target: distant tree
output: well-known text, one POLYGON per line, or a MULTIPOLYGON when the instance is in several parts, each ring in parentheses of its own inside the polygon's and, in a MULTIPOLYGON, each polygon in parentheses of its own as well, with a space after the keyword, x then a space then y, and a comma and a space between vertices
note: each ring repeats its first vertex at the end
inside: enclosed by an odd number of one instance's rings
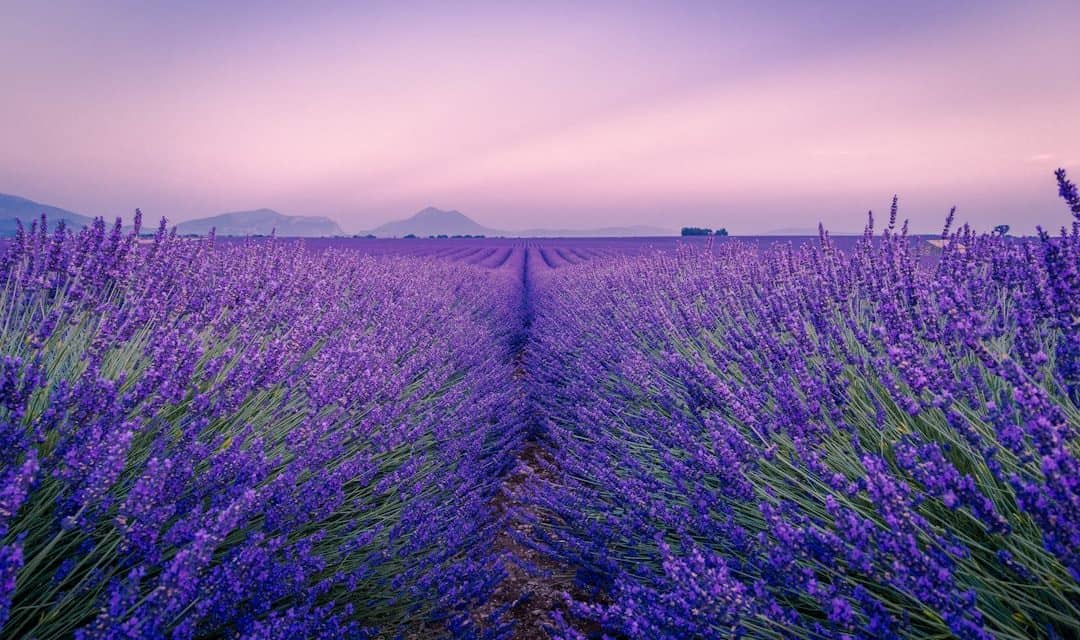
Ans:
POLYGON ((707 236, 712 234, 712 230, 710 228, 692 227, 683 227, 681 231, 681 236, 707 236))
POLYGON ((404 236, 402 237, 405 239, 415 239, 418 237, 414 234, 411 233, 404 236))
POLYGON ((727 237, 729 234, 726 228, 720 228, 720 229, 715 230, 714 235, 723 237, 727 237))
POLYGON ((1001 224, 994 227, 994 233, 1000 236, 1005 236, 1009 234, 1010 226, 1006 224, 1001 224))

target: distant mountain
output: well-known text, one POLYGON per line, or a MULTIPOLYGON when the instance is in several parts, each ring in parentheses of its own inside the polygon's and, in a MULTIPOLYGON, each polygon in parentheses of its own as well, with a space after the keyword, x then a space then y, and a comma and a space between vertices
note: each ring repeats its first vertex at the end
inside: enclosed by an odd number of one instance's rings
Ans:
POLYGON ((411 234, 423 237, 431 235, 483 235, 488 236, 503 235, 498 231, 482 226, 460 212, 455 210, 447 211, 429 206, 406 219, 386 223, 372 230, 372 234, 382 237, 401 237, 411 234))
POLYGON ((327 217, 294 216, 282 214, 274 210, 262 208, 257 210, 232 212, 181 222, 176 225, 178 234, 195 235, 207 235, 213 228, 218 236, 236 236, 269 235, 273 232, 279 237, 318 237, 344 235, 337 223, 327 217))
POLYGON ((16 232, 16 219, 21 220, 25 228, 29 228, 33 221, 38 220, 43 212, 46 216, 49 227, 53 228, 56 223, 63 220, 67 226, 75 230, 92 222, 92 218, 53 206, 40 203, 14 195, 0 194, 0 236, 13 236, 16 232))
POLYGON ((674 231, 653 227, 642 226, 614 227, 591 229, 551 229, 537 228, 522 230, 500 230, 483 226, 456 210, 447 211, 432 207, 428 207, 406 219, 386 223, 370 231, 371 234, 381 237, 403 237, 410 234, 420 237, 426 237, 434 235, 473 235, 519 237, 613 237, 674 235, 674 231))

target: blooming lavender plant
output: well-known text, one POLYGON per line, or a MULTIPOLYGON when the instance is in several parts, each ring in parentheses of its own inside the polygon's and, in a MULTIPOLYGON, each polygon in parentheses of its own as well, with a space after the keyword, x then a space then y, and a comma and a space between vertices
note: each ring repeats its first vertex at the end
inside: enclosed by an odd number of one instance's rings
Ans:
MULTIPOLYGON (((554 617, 555 636, 576 638, 590 625, 627 637, 861 637, 1070 638, 1080 626, 1080 412, 1076 391, 1077 302, 1080 298, 1080 218, 1057 237, 1017 240, 947 225, 941 253, 896 228, 895 209, 882 236, 868 232, 851 251, 839 251, 823 231, 819 245, 759 247, 738 242, 641 258, 615 260, 538 274, 530 369, 552 452, 559 458, 554 481, 533 491, 533 503, 548 525, 532 544, 578 569, 579 585, 592 597, 568 600, 569 614, 554 617)), ((1060 171, 1061 194, 1072 208, 1076 191, 1060 171)))
POLYGON ((481 635, 467 614, 501 576, 500 560, 489 551, 496 521, 489 503, 522 433, 517 416, 502 409, 511 403, 510 342, 517 320, 509 304, 521 282, 513 275, 450 262, 323 250, 273 240, 226 244, 178 239, 162 225, 151 241, 100 220, 76 235, 60 226, 49 234, 42 219, 4 248, 0 274, 0 567, 0 635, 7 637, 371 637, 404 633, 481 635))
MULTIPOLYGON (((528 600, 489 603, 505 575, 499 529, 576 571, 577 588, 550 617, 554 637, 1066 638, 1080 628, 1080 330, 1080 215, 1068 229, 1024 239, 954 227, 950 211, 940 251, 908 233, 894 201, 885 230, 847 242, 820 231, 818 244, 700 243, 658 252, 641 243, 364 241, 364 251, 316 242, 185 240, 160 225, 152 238, 101 221, 77 233, 36 220, 0 251, 0 635, 45 638, 506 637, 513 627, 499 616, 528 600), (527 438, 546 448, 504 512, 495 507, 502 482, 527 438)), ((1076 215, 1077 191, 1061 170, 1058 190, 1076 215)))

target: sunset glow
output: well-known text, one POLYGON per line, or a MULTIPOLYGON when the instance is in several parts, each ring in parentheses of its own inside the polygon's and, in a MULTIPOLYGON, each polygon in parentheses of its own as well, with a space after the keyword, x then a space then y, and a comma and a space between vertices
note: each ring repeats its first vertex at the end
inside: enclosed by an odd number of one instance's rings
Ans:
POLYGON ((867 209, 884 210, 894 192, 917 230, 936 230, 950 205, 959 205, 959 219, 984 227, 1004 221, 1025 232, 1058 219, 1050 171, 1057 166, 1080 168, 1080 49, 1075 34, 1080 4, 1025 4, 908 3, 903 10, 843 2, 812 10, 797 4, 690 3, 676 10, 662 3, 520 6, 480 4, 454 11, 439 3, 293 6, 249 2, 222 9, 211 3, 137 11, 129 2, 0 8, 0 70, 5 90, 0 106, 0 190, 96 215, 126 215, 133 207, 177 221, 229 210, 268 207, 289 213, 331 216, 347 231, 365 229, 431 205, 460 210, 496 228, 713 224, 742 234, 825 223, 838 230, 860 229, 867 209))

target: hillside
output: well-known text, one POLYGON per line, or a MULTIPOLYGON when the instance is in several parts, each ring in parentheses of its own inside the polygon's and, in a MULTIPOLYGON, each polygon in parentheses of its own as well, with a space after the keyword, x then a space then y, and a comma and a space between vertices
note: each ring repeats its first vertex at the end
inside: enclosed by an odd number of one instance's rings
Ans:
POLYGON ((481 225, 457 210, 444 210, 429 206, 408 218, 383 224, 370 231, 374 235, 381 237, 403 237, 410 234, 420 237, 426 237, 436 235, 472 235, 518 237, 625 237, 674 235, 673 231, 655 227, 641 226, 611 227, 588 229, 559 229, 533 228, 521 230, 495 229, 481 225))
POLYGON ((28 227, 44 213, 50 227, 62 220, 70 227, 77 229, 90 223, 92 218, 54 206, 41 203, 17 196, 6 194, 0 194, 0 236, 13 236, 16 232, 16 219, 22 220, 24 227, 28 227))
POLYGON ((374 235, 382 237, 401 237, 411 234, 423 237, 431 235, 483 235, 487 236, 502 235, 499 231, 480 225, 467 216, 456 210, 448 211, 429 206, 408 218, 383 224, 370 231, 374 235))
POLYGON ((177 233, 188 235, 207 235, 213 228, 218 236, 236 236, 269 235, 273 232, 280 237, 322 237, 343 235, 342 231, 335 221, 324 217, 286 215, 270 209, 263 208, 255 210, 232 212, 177 223, 177 233))

